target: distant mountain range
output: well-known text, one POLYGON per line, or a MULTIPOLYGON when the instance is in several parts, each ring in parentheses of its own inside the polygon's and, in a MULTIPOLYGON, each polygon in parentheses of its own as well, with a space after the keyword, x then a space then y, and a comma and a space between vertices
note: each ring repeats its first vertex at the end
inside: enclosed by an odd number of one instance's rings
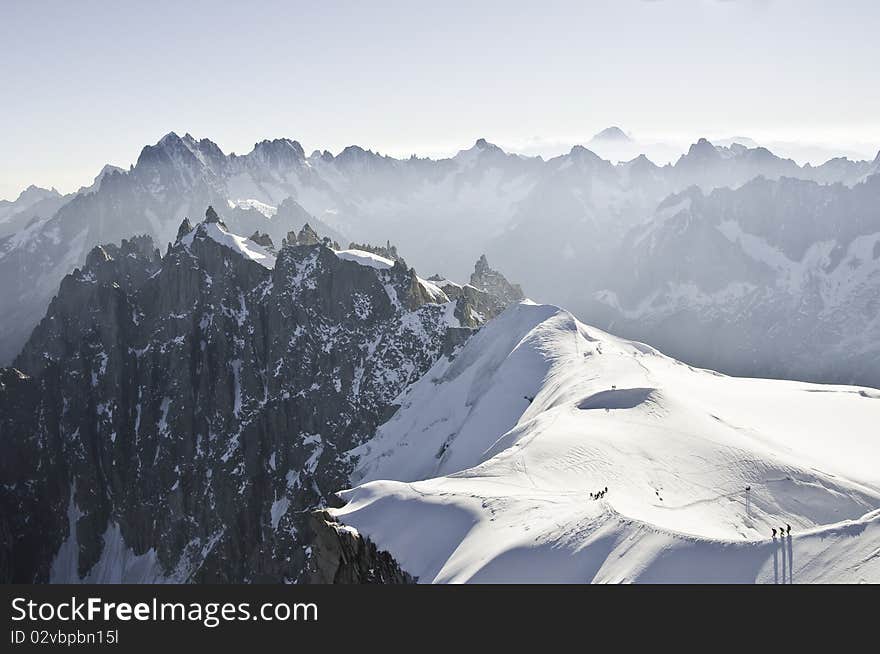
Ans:
MULTIPOLYGON (((871 239, 877 205, 868 202, 880 161, 835 159, 820 166, 800 166, 767 150, 735 143, 718 147, 701 138, 673 164, 658 166, 642 155, 615 165, 582 146, 548 160, 508 153, 483 139, 449 159, 397 159, 352 145, 336 155, 317 151, 307 156, 298 142, 284 138, 257 143, 248 155, 225 154, 211 140, 171 133, 144 149, 130 170, 105 167, 93 185, 69 196, 47 195, 27 209, 2 208, 7 231, 0 241, 0 361, 10 362, 44 313, 62 278, 80 264, 94 246, 145 233, 162 249, 174 240, 182 218, 201 215, 207 205, 221 207, 228 227, 239 234, 265 233, 276 243, 308 222, 319 233, 344 246, 349 242, 394 242, 421 274, 460 279, 481 253, 519 282, 530 297, 567 306, 581 317, 605 327, 626 320, 626 331, 651 343, 661 321, 669 321, 669 303, 643 306, 635 320, 630 302, 642 300, 626 293, 643 270, 667 264, 673 250, 651 249, 620 251, 646 230, 672 229, 664 217, 681 192, 695 198, 720 189, 736 189, 736 194, 719 196, 739 203, 760 190, 762 206, 753 206, 743 233, 762 238, 786 203, 794 179, 829 196, 851 196, 850 205, 834 204, 835 222, 845 226, 846 239, 835 233, 805 232, 845 249, 871 239)), ((860 327, 864 342, 876 342, 876 307, 866 299, 857 313, 832 311, 806 300, 798 321, 806 321, 829 358, 860 327)), ((712 338, 722 296, 698 304, 707 314, 687 323, 698 332, 693 346, 673 347, 674 354, 699 365, 722 362, 721 369, 733 370, 712 338)), ((852 368, 846 363, 816 366, 816 353, 792 353, 784 369, 792 377, 880 384, 866 367, 852 368)), ((779 305, 769 296, 764 310, 756 304, 738 318, 785 332, 796 317, 770 309, 779 305)), ((781 366, 755 354, 739 372, 776 375, 781 366)), ((803 231, 802 223, 826 218, 791 208, 786 215, 788 230, 803 231)), ((875 283, 873 259, 857 256, 864 277, 860 293, 869 294, 875 283)), ((780 272, 763 282, 767 289, 785 286, 789 304, 804 294, 790 288, 780 272)), ((713 261, 714 274, 737 282, 742 271, 713 261)), ((757 333, 742 329, 743 348, 758 352, 757 333)), ((614 127, 600 134, 602 140, 627 142, 624 131, 614 127)), ((724 201, 706 202, 707 211, 726 211, 724 201)), ((869 353, 853 342, 853 360, 869 353)), ((813 275, 829 276, 834 272, 818 265, 813 275)), ((652 281, 661 286, 668 282, 660 276, 652 281)), ((805 265, 795 257, 789 267, 805 265)), ((725 304, 726 316, 736 310, 725 304)))
POLYGON ((759 177, 736 189, 717 189, 708 194, 692 188, 662 202, 652 220, 630 231, 614 252, 604 282, 607 287, 593 296, 598 304, 583 311, 625 335, 646 337, 670 354, 735 374, 863 383, 880 387, 880 174, 852 187, 786 178, 774 181, 759 177))

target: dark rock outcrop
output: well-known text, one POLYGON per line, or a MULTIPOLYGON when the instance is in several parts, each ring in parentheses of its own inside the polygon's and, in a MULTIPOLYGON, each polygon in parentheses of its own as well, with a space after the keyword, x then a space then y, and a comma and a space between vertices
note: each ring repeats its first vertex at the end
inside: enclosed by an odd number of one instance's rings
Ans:
POLYGON ((214 210, 212 206, 208 206, 205 215, 205 220, 204 222, 208 224, 213 223, 217 223, 222 225, 226 227, 219 217, 215 210, 214 210))
POLYGON ((401 569, 399 565, 387 551, 378 550, 374 543, 360 534, 355 530, 340 523, 326 511, 318 510, 310 514, 309 525, 312 535, 308 580, 312 583, 343 584, 409 584, 416 583, 416 579, 401 569))
POLYGON ((320 242, 320 238, 313 228, 307 223, 306 223, 297 235, 297 244, 302 246, 315 245, 320 242))
POLYGON ((270 236, 267 234, 256 231, 250 236, 250 240, 265 248, 270 251, 274 252, 275 250, 274 244, 270 236))

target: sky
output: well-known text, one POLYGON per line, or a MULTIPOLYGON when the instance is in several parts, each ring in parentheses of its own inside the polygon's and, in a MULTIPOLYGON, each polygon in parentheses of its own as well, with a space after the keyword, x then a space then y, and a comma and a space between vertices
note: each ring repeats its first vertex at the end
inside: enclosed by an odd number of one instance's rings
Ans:
POLYGON ((31 182, 67 192, 88 184, 106 162, 128 168, 143 147, 171 130, 213 140, 225 151, 248 152, 259 139, 285 137, 296 139, 307 149, 339 150, 351 143, 392 155, 448 155, 482 137, 512 150, 547 153, 581 143, 606 126, 619 125, 638 138, 686 144, 700 138, 748 136, 762 143, 810 143, 869 154, 880 149, 880 2, 852 0, 842 3, 807 0, 544 0, 540 2, 495 1, 255 2, 138 2, 3 0, 0 4, 0 198, 12 199, 31 182))

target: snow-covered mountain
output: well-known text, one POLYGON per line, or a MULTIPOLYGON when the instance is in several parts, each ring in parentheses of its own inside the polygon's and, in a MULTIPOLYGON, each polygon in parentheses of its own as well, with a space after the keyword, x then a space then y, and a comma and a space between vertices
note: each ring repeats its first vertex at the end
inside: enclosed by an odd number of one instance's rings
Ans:
POLYGON ((784 176, 854 185, 880 168, 880 161, 834 160, 822 166, 800 166, 760 148, 716 147, 702 139, 674 164, 659 167, 643 156, 615 165, 580 146, 551 160, 510 154, 483 139, 449 159, 397 159, 351 145, 336 155, 323 151, 306 155, 300 143, 289 139, 262 140, 247 155, 226 154, 212 141, 170 133, 143 151, 129 171, 106 167, 91 185, 65 198, 62 207, 0 238, 0 362, 11 362, 44 312, 64 275, 83 263, 93 246, 147 233, 162 250, 173 240, 182 218, 200 215, 206 205, 223 207, 224 220, 234 232, 246 235, 259 231, 279 243, 286 233, 309 222, 319 233, 344 246, 349 242, 395 242, 420 272, 462 279, 481 253, 522 284, 529 296, 567 306, 585 318, 594 292, 607 287, 607 273, 614 270, 616 250, 629 230, 650 219, 663 199, 696 184, 706 193, 717 187, 737 187, 760 175, 772 180, 784 176))
POLYGON ((653 218, 629 233, 615 251, 594 304, 581 309, 599 323, 629 337, 647 340, 670 354, 697 364, 737 374, 880 385, 880 174, 851 187, 784 178, 779 180, 755 179, 736 189, 717 189, 707 194, 693 188, 664 200, 653 218))
POLYGON ((759 582, 763 583, 868 582, 880 581, 880 438, 880 390, 729 377, 682 364, 641 343, 624 340, 578 322, 568 311, 527 302, 511 307, 470 339, 454 357, 444 356, 401 399, 401 408, 370 440, 351 453, 359 457, 353 488, 340 494, 346 504, 330 513, 392 554, 403 569, 423 582, 759 582), (779 538, 770 530, 791 527, 791 533, 779 538))
POLYGON ((14 201, 0 200, 0 238, 16 232, 23 228, 35 218, 52 216, 69 197, 63 196, 55 189, 45 189, 32 185, 22 191, 14 201))
POLYGON ((397 395, 515 298, 493 296, 494 289, 514 289, 481 259, 469 285, 448 285, 454 298, 399 260, 393 261, 369 250, 333 250, 308 227, 286 237, 280 250, 263 234, 252 240, 234 233, 211 207, 202 223, 183 221, 164 257, 146 235, 91 249, 84 265, 65 277, 59 291, 12 367, 0 369, 0 579, 7 581, 307 581, 311 567, 308 515, 346 485, 353 462, 345 452, 365 441, 394 410, 397 395))

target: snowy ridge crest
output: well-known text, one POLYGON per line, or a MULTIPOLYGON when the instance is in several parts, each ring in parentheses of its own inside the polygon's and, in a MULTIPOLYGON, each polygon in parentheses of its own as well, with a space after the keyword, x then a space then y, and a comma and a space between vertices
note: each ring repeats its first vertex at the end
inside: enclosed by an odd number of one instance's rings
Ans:
POLYGON ((581 323, 557 307, 521 303, 508 309, 467 342, 453 362, 442 359, 402 397, 400 410, 354 453, 361 457, 352 488, 341 494, 347 504, 332 513, 392 553, 404 569, 424 582, 796 582, 877 580, 880 564, 870 553, 880 546, 880 477, 874 464, 880 453, 873 426, 880 417, 880 390, 730 377, 684 365, 641 343, 621 339, 581 323), (779 538, 779 529, 789 527, 792 535, 779 538))

